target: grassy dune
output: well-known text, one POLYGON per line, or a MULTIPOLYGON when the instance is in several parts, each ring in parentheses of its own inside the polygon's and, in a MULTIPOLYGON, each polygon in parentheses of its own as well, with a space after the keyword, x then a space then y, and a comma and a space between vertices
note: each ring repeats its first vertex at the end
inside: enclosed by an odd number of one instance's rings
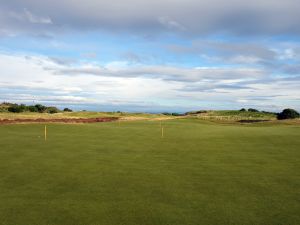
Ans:
POLYGON ((20 113, 0 112, 0 119, 35 119, 39 118, 48 119, 58 119, 63 118, 69 119, 88 118, 111 117, 117 117, 121 120, 163 120, 181 118, 196 118, 201 120, 212 121, 219 123, 234 123, 238 122, 242 120, 255 121, 269 121, 272 123, 277 123, 300 124, 300 119, 284 121, 278 121, 275 113, 239 111, 240 110, 211 110, 200 113, 193 113, 183 116, 176 116, 159 114, 139 113, 113 112, 91 112, 87 111, 71 112, 62 112, 53 114, 45 113, 38 113, 26 112, 20 113))
POLYGON ((192 115, 189 116, 194 117, 196 117, 200 119, 207 120, 218 120, 229 121, 248 120, 276 120, 276 115, 271 113, 259 112, 253 112, 234 110, 210 110, 212 111, 207 111, 204 113, 200 113, 192 115))
POLYGON ((160 121, 143 121, 90 124, 81 125, 49 124, 47 143, 42 138, 43 124, 4 125, 0 127, 0 224, 6 225, 27 224, 46 225, 50 224, 75 225, 99 224, 128 225, 175 225, 228 224, 259 225, 274 224, 279 225, 300 224, 300 181, 299 177, 300 167, 300 126, 292 125, 281 125, 267 126, 263 124, 247 125, 222 125, 196 119, 164 120, 165 137, 161 138, 160 121))

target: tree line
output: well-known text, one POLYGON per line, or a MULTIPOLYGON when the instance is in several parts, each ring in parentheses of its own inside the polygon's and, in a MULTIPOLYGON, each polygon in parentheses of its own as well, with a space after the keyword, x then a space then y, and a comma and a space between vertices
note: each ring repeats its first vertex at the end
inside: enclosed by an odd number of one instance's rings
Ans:
POLYGON ((65 112, 72 112, 72 110, 68 108, 64 108, 63 110, 58 109, 57 107, 51 106, 46 106, 41 104, 29 105, 21 104, 17 104, 7 103, 5 102, 1 104, 1 111, 6 111, 14 113, 31 112, 44 113, 48 113, 52 114, 64 111, 65 112))

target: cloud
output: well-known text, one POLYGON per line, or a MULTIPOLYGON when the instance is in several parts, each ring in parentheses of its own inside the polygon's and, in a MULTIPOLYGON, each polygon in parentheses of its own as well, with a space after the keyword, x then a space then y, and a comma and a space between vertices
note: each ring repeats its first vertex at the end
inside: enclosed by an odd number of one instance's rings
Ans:
POLYGON ((95 63, 77 62, 73 64, 55 62, 48 57, 37 55, 28 55, 5 53, 1 52, 0 57, 0 65, 2 72, 0 76, 0 101, 24 102, 29 103, 33 101, 47 103, 55 105, 71 105, 79 108, 86 107, 90 109, 103 108, 108 109, 119 108, 130 110, 147 110, 151 111, 169 109, 187 110, 201 108, 224 108, 256 106, 266 110, 276 110, 283 107, 288 107, 300 108, 299 93, 300 85, 298 76, 271 76, 263 70, 252 68, 193 67, 188 67, 157 65, 150 66, 129 64, 125 62, 113 62, 100 66, 95 63))
POLYGON ((80 55, 84 58, 93 59, 97 57, 97 53, 93 52, 85 52, 87 53, 83 53, 80 55))
POLYGON ((41 24, 51 24, 53 23, 51 19, 48 17, 40 17, 33 14, 28 10, 25 8, 22 10, 24 11, 18 12, 11 11, 7 13, 8 17, 11 19, 16 20, 22 23, 26 23, 41 24))
POLYGON ((150 58, 146 56, 142 56, 133 52, 126 52, 122 54, 121 57, 123 59, 129 62, 134 63, 142 63, 149 59, 150 58))
POLYGON ((25 7, 24 12, 24 18, 26 18, 29 22, 33 23, 42 24, 51 24, 53 23, 51 19, 52 18, 46 17, 40 17, 33 14, 28 10, 25 7))
POLYGON ((159 23, 160 23, 165 27, 172 30, 172 29, 184 31, 186 28, 182 25, 176 21, 173 20, 166 16, 162 17, 159 17, 158 19, 159 23))
POLYGON ((125 64, 120 65, 99 66, 95 65, 84 65, 75 67, 55 68, 46 68, 53 71, 53 73, 60 75, 90 75, 108 77, 144 77, 160 79, 172 81, 178 81, 193 82, 205 79, 212 80, 216 80, 221 79, 225 80, 240 79, 246 79, 265 76, 265 71, 259 69, 251 68, 228 68, 200 67, 190 68, 171 66, 164 66, 158 65, 148 66, 142 65, 134 66, 129 66, 125 64))
POLYGON ((113 0, 109 1, 99 0, 54 0, 50 1, 28 0, 8 0, 0 4, 0 59, 0 96, 15 100, 19 99, 23 101, 31 96, 35 96, 41 101, 47 100, 61 102, 59 98, 63 99, 65 105, 69 101, 73 104, 100 104, 107 106, 113 103, 136 107, 140 105, 145 108, 168 106, 188 107, 199 104, 203 107, 213 103, 221 107, 245 104, 263 106, 284 106, 289 104, 300 108, 299 97, 300 53, 299 42, 300 28, 300 7, 299 0, 276 1, 272 0, 254 0, 250 1, 234 0, 184 0, 151 0, 113 0))
POLYGON ((281 68, 281 69, 284 73, 296 75, 300 75, 300 65, 298 64, 295 65, 295 64, 290 65, 290 64, 286 65, 283 65, 281 68))
POLYGON ((236 42, 220 41, 197 40, 192 42, 191 46, 173 45, 169 45, 165 47, 170 51, 179 54, 193 54, 198 55, 207 59, 214 61, 219 61, 232 64, 266 64, 275 61, 279 53, 273 50, 274 46, 270 47, 265 43, 255 43, 250 41, 246 42, 242 42, 234 41, 236 42))
POLYGON ((65 65, 69 65, 73 64, 77 62, 77 60, 71 58, 61 57, 52 57, 54 56, 48 58, 56 64, 65 65))
POLYGON ((1 4, 0 8, 1 16, 1 22, 0 26, 2 30, 11 30, 15 32, 25 32, 29 33, 34 32, 41 33, 41 30, 54 32, 58 29, 66 30, 70 29, 79 31, 86 30, 103 30, 111 32, 120 32, 127 31, 139 34, 150 35, 169 32, 192 36, 206 35, 220 33, 239 35, 294 35, 299 36, 300 32, 299 24, 300 22, 300 5, 298 0, 287 0, 283 1, 265 0, 254 0, 250 1, 234 0, 225 1, 219 0, 190 0, 182 1, 154 0, 150 1, 146 0, 126 0, 122 1, 114 0, 108 2, 103 0, 61 0, 44 1, 34 0, 25 1, 21 0, 10 0, 1 4), (32 24, 49 25, 53 25, 51 27, 39 26, 32 27, 29 24, 21 26, 16 22, 16 18, 11 17, 11 12, 24 18, 32 24))

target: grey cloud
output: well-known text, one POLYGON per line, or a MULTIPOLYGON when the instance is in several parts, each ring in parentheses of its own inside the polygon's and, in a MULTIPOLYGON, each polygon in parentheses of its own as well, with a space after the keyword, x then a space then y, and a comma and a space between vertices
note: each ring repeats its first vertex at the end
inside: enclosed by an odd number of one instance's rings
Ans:
POLYGON ((74 96, 68 95, 58 95, 54 96, 49 93, 49 95, 37 95, 18 93, 14 93, 16 94, 5 94, 1 96, 1 100, 4 101, 23 102, 27 102, 33 104, 37 102, 43 102, 51 104, 59 104, 63 103, 74 104, 82 104, 86 102, 91 102, 90 100, 83 97, 74 96))
POLYGON ((300 65, 298 64, 295 65, 295 64, 291 65, 283 65, 281 68, 282 71, 288 74, 300 75, 300 65))
POLYGON ((281 97, 283 95, 273 95, 269 96, 265 95, 267 96, 259 96, 251 97, 247 97, 244 99, 251 101, 271 101, 275 98, 277 97, 281 97))
POLYGON ((291 87, 298 86, 300 85, 299 80, 300 82, 300 75, 296 76, 295 75, 293 76, 266 76, 262 78, 247 80, 237 82, 236 84, 241 85, 245 85, 260 84, 264 84, 262 85, 269 84, 279 84, 282 86, 291 87))
POLYGON ((300 5, 298 0, 287 0, 283 1, 267 0, 254 0, 250 1, 236 0, 223 1, 221 0, 189 0, 183 1, 177 0, 173 1, 165 0, 126 0, 122 1, 116 0, 107 1, 101 0, 54 0, 50 1, 30 0, 25 1, 21 0, 11 0, 3 2, 0 7, 1 15, 1 21, 0 27, 3 29, 11 29, 16 32, 20 31, 25 32, 29 30, 32 32, 38 30, 37 24, 42 25, 38 28, 46 30, 53 29, 73 29, 81 31, 86 29, 115 31, 127 31, 146 34, 147 35, 155 33, 170 32, 181 33, 187 35, 197 35, 218 33, 222 33, 244 35, 278 35, 287 34, 300 35, 300 24, 300 5), (31 13, 25 13, 25 15, 31 24, 21 24, 14 18, 9 17, 9 13, 13 12, 17 15, 24 15, 25 8, 31 13), (46 29, 45 25, 50 25, 46 29))
POLYGON ((299 74, 295 76, 292 76, 282 77, 278 79, 281 81, 295 82, 297 82, 295 83, 300 82, 300 75, 299 74))
POLYGON ((214 107, 226 107, 226 103, 231 101, 230 106, 236 106, 235 101, 240 101, 240 104, 254 105, 264 107, 268 104, 277 104, 282 108, 289 105, 299 109, 300 75, 271 75, 267 70, 250 67, 205 67, 195 68, 179 66, 159 66, 155 65, 147 66, 132 64, 127 65, 115 63, 111 63, 104 66, 98 66, 94 63, 87 63, 80 61, 74 65, 66 63, 57 59, 49 59, 49 57, 32 55, 12 55, 8 57, 5 53, 1 58, 3 72, 1 76, 0 89, 0 95, 2 99, 22 102, 31 101, 38 98, 42 101, 48 101, 54 104, 68 104, 73 103, 78 105, 92 102, 97 104, 99 100, 104 99, 111 103, 110 99, 123 101, 122 96, 126 100, 130 99, 156 101, 166 102, 179 106, 193 104, 193 108, 198 104, 206 105, 211 103, 214 107), (136 89, 140 93, 149 92, 143 97, 135 93, 136 89), (118 79, 116 78, 156 78, 154 79, 118 79), (9 69, 13 70, 18 67, 15 71, 16 78, 9 69), (10 67, 11 62, 16 62, 16 66, 10 67), (134 93, 126 95, 132 88, 134 93), (270 93, 275 93, 279 96, 271 96, 270 93), (165 92, 161 94, 155 96, 157 92, 165 92))
MULTIPOLYGON (((228 83, 224 83, 224 80, 205 80, 200 82, 196 82, 192 84, 187 84, 182 87, 179 91, 188 92, 211 92, 220 93, 221 89, 227 91, 228 93, 238 91, 247 91, 248 93, 252 93, 249 98, 261 98, 254 93, 258 93, 266 88, 270 89, 272 85, 277 89, 292 90, 296 90, 300 88, 299 84, 300 76, 277 77, 269 76, 264 77, 254 77, 251 79, 244 78, 240 81, 237 81, 228 83)), ((268 95, 263 97, 270 99, 272 98, 286 96, 286 95, 281 94, 279 95, 268 95)))
POLYGON ((181 24, 176 21, 173 20, 168 17, 164 16, 166 17, 159 17, 158 19, 159 23, 160 23, 164 26, 169 29, 181 30, 182 31, 186 30, 186 28, 181 24))
POLYGON ((133 52, 127 52, 123 54, 122 53, 121 58, 126 60, 127 61, 134 63, 142 63, 146 61, 146 59, 150 58, 148 57, 142 56, 137 54, 133 52))
POLYGON ((20 9, 16 11, 15 7, 11 9, 2 5, 0 8, 0 31, 0 35, 5 36, 16 36, 22 34, 28 35, 41 38, 48 38, 46 39, 52 38, 55 30, 55 27, 50 17, 43 15, 38 15, 33 13, 29 10, 25 8, 20 9))
POLYGON ((265 71, 257 69, 249 68, 186 68, 182 67, 162 66, 142 66, 123 68, 113 68, 101 67, 67 67, 63 69, 51 68, 47 68, 48 70, 52 70, 58 75, 89 75, 111 77, 147 77, 173 81, 181 81, 192 82, 207 79, 213 80, 224 79, 222 80, 241 79, 262 77, 266 76, 265 71))
POLYGON ((46 17, 41 17, 34 15, 28 10, 25 7, 24 12, 24 17, 22 18, 26 18, 29 22, 34 23, 47 24, 51 24, 53 23, 51 19, 52 18, 46 17))
POLYGON ((267 46, 259 43, 247 42, 243 43, 235 42, 227 42, 213 41, 199 40, 193 42, 191 46, 187 46, 173 45, 167 46, 167 49, 173 52, 180 54, 196 54, 203 57, 203 55, 212 60, 225 62, 229 63, 252 64, 262 64, 266 65, 270 64, 272 65, 278 54, 267 46))
POLYGON ((62 65, 71 65, 77 62, 77 60, 71 58, 57 57, 49 57, 50 60, 57 64, 62 65))
POLYGON ((82 57, 92 59, 97 57, 97 53, 93 52, 85 52, 87 53, 82 53, 81 55, 82 57))
POLYGON ((28 10, 25 8, 24 7, 23 11, 16 13, 18 12, 11 11, 7 13, 8 19, 12 19, 16 21, 18 21, 22 23, 26 23, 27 22, 35 24, 52 24, 52 20, 48 17, 40 17, 33 14, 28 10))
POLYGON ((180 91, 189 92, 205 92, 230 93, 227 91, 242 90, 254 90, 257 88, 250 87, 245 84, 239 84, 235 83, 231 84, 224 84, 212 81, 208 81, 206 82, 197 83, 190 85, 185 85, 182 89, 181 87, 180 91), (221 91, 223 90, 227 90, 225 92, 221 91))

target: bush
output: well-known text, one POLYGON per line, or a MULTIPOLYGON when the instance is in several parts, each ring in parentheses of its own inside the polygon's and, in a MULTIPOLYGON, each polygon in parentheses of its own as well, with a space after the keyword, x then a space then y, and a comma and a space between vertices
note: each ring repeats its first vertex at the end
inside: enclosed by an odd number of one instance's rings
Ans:
POLYGON ((47 107, 47 112, 51 114, 58 113, 59 111, 59 109, 55 107, 47 107))
MULTIPOLYGON (((10 104, 9 107, 7 107, 7 111, 15 113, 28 112, 28 111, 31 112, 47 113, 51 113, 51 114, 60 112, 60 110, 58 108, 54 107, 47 107, 43 105, 39 104, 27 106, 24 104, 19 105, 17 104, 10 104)), ((6 109, 6 108, 0 107, 0 111, 5 111, 6 109)), ((64 110, 67 110, 71 112, 73 110, 71 110, 67 108, 64 110)), ((5 104, 1 104, 0 106, 2 106, 5 104)))
POLYGON ((177 113, 173 113, 166 112, 162 113, 163 115, 170 116, 181 116, 184 114, 177 113))
POLYGON ((206 110, 200 110, 198 111, 193 111, 187 112, 183 115, 195 115, 209 112, 206 110))
POLYGON ((251 108, 249 108, 248 111, 251 112, 259 112, 259 110, 251 108))
POLYGON ((28 111, 33 112, 38 112, 38 108, 37 108, 34 106, 29 106, 27 107, 28 111))
POLYGON ((33 107, 36 107, 38 112, 41 113, 45 112, 47 108, 47 107, 40 104, 37 104, 33 107))
POLYGON ((240 112, 243 112, 248 111, 244 108, 240 109, 240 112))
POLYGON ((20 113, 26 111, 26 106, 24 104, 18 105, 19 104, 15 104, 11 106, 8 108, 9 113, 10 112, 16 113, 20 113))
POLYGON ((280 113, 278 114, 277 118, 280 120, 288 119, 292 119, 299 118, 300 116, 300 115, 296 110, 292 109, 285 109, 280 113))
POLYGON ((182 116, 184 114, 176 113, 171 113, 172 116, 182 116))
POLYGON ((68 108, 64 108, 64 110, 62 111, 67 112, 72 112, 72 110, 68 108))

